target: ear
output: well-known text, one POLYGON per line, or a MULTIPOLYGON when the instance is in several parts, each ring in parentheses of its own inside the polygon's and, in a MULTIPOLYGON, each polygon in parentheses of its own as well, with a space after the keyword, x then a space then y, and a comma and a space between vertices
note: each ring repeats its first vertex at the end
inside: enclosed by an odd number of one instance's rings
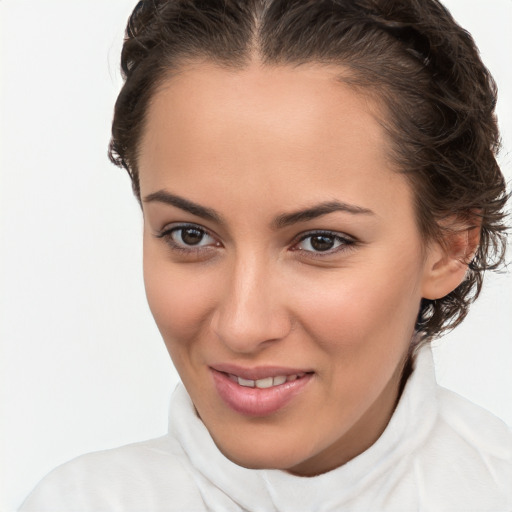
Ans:
POLYGON ((449 294, 464 281, 469 264, 477 251, 480 239, 480 223, 474 214, 469 222, 452 218, 443 223, 445 230, 442 240, 430 243, 427 250, 422 291, 422 297, 431 300, 439 299, 449 294))

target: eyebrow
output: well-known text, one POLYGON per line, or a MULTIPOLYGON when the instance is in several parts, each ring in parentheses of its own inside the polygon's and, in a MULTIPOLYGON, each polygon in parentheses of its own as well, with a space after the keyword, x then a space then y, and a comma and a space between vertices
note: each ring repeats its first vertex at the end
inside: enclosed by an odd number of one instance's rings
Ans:
POLYGON ((356 205, 353 205, 338 201, 330 201, 328 202, 324 202, 309 208, 304 209, 294 212, 280 215, 273 221, 272 226, 276 229, 282 228, 301 222, 305 222, 319 217, 328 214, 339 211, 355 215, 359 214, 370 215, 375 215, 373 211, 356 205))
MULTIPOLYGON (((297 223, 304 222, 335 212, 339 211, 356 215, 360 214, 367 215, 375 215, 374 212, 366 208, 338 201, 327 201, 298 211, 279 215, 275 218, 271 224, 273 229, 281 229, 297 223)), ((199 217, 222 224, 226 224, 222 216, 212 208, 202 206, 189 200, 170 193, 164 190, 161 190, 150 194, 144 198, 143 203, 158 202, 173 206, 199 217)))
POLYGON ((219 223, 224 223, 222 216, 213 209, 202 206, 189 200, 170 193, 164 190, 160 190, 145 197, 143 203, 158 202, 170 205, 202 218, 219 223))

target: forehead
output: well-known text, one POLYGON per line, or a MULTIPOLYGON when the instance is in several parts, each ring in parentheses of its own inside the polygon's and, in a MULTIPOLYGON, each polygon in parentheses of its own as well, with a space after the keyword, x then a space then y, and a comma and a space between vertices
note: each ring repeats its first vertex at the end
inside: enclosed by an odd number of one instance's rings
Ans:
POLYGON ((276 142, 284 142, 284 136, 294 137, 298 144, 310 140, 311 144, 334 143, 342 149, 344 145, 351 145, 362 130, 376 144, 375 148, 385 148, 386 137, 377 120, 381 115, 375 101, 370 100, 369 96, 342 82, 344 67, 315 64, 306 64, 299 66, 268 66, 255 63, 243 70, 231 70, 208 63, 198 63, 181 69, 161 85, 150 102, 146 135, 142 148, 150 144, 156 131, 176 137, 177 144, 193 132, 198 145, 202 142, 221 141, 227 133, 231 139, 236 138, 236 129, 239 138, 244 138, 250 129, 251 140, 264 139, 268 144, 270 135, 276 137, 276 142), (325 134, 333 135, 326 139, 325 134))
POLYGON ((246 201, 263 181, 271 195, 279 195, 281 201, 286 201, 287 193, 292 198, 307 191, 313 201, 319 195, 343 193, 343 201, 383 200, 384 188, 407 187, 403 178, 394 169, 389 157, 390 141, 380 122, 379 106, 367 96, 343 83, 339 78, 346 71, 338 66, 311 65, 272 67, 254 64, 243 70, 231 70, 203 63, 186 67, 163 83, 152 99, 142 140, 139 161, 141 191, 143 196, 158 189, 184 187, 185 192, 190 192, 190 184, 194 181, 194 193, 200 195, 231 182, 249 185, 243 191, 246 201))

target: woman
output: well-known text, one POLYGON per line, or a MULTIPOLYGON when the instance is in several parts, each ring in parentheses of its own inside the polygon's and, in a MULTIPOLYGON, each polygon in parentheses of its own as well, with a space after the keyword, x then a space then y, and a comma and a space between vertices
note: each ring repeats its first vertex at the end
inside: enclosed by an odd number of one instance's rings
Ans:
POLYGON ((168 437, 79 458, 51 473, 28 499, 22 510, 506 510, 512 508, 512 435, 502 421, 435 384, 429 342, 461 322, 481 288, 483 270, 497 268, 503 260, 505 184, 494 156, 498 148, 494 85, 472 41, 437 1, 209 1, 140 1, 130 19, 121 61, 126 81, 116 104, 110 153, 113 161, 128 170, 144 215, 144 273, 149 306, 184 385, 173 396, 168 437))

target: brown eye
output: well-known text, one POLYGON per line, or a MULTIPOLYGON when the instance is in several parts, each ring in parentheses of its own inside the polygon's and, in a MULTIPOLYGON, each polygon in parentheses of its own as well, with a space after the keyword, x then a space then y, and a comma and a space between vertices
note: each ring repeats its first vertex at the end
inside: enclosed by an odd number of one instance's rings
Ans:
POLYGON ((181 241, 187 245, 197 245, 203 240, 205 233, 199 229, 193 228, 187 228, 185 229, 181 229, 176 231, 180 234, 181 241))
POLYGON ((218 244, 216 240, 204 230, 199 227, 193 226, 179 226, 181 227, 176 227, 162 233, 160 237, 168 240, 169 244, 175 247, 186 250, 187 249, 193 250, 197 248, 209 246, 217 246, 218 244))
POLYGON ((328 232, 318 232, 305 235, 294 248, 303 251, 315 254, 326 253, 334 253, 347 248, 356 243, 352 238, 345 237, 340 234, 328 232))
POLYGON ((310 242, 312 248, 317 251, 325 251, 329 250, 333 248, 335 243, 335 237, 331 236, 321 235, 316 235, 311 237, 310 242))

